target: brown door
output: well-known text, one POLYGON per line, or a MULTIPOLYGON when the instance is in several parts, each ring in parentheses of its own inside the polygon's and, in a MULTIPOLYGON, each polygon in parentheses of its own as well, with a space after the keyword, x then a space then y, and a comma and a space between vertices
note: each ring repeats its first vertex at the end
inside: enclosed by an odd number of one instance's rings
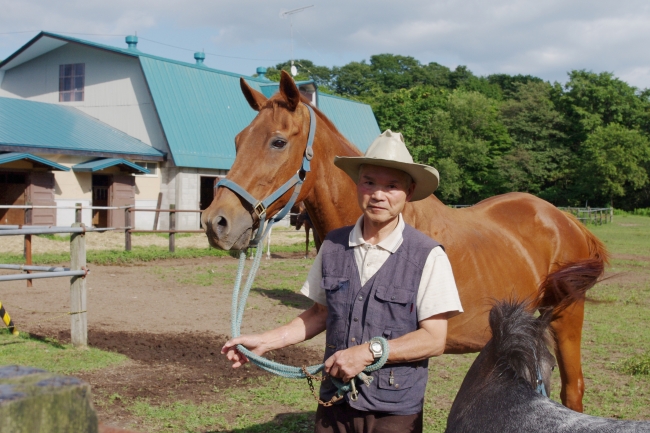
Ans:
MULTIPOLYGON (((25 205, 25 195, 27 184, 27 173, 22 172, 2 172, 0 175, 0 204, 5 205, 25 205)), ((20 225, 25 223, 25 209, 0 209, 0 224, 7 225, 20 225)))
MULTIPOLYGON (((109 188, 109 206, 126 206, 128 205, 135 206, 135 177, 129 174, 114 174, 112 177, 112 182, 109 188)), ((125 209, 117 209, 108 211, 108 223, 110 227, 125 227, 125 209)))
MULTIPOLYGON (((107 175, 92 175, 92 206, 108 206, 109 200, 108 201, 109 188, 111 181, 111 176, 107 175)), ((108 227, 108 211, 104 209, 94 209, 93 212, 92 225, 96 227, 108 227)))
MULTIPOLYGON (((55 186, 54 174, 50 172, 30 172, 30 183, 27 189, 27 201, 36 206, 55 206, 54 192, 55 186)), ((34 225, 56 225, 56 208, 48 209, 32 209, 32 219, 31 223, 34 225)))

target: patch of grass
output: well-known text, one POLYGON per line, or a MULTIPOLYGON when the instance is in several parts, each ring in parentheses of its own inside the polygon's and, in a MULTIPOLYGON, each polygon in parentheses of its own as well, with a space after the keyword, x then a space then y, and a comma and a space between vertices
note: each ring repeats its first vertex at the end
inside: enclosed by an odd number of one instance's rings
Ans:
MULTIPOLYGON (((169 238, 169 234, 165 233, 148 233, 136 232, 131 234, 133 235, 131 236, 155 236, 167 239, 169 238)), ((193 235, 190 233, 176 233, 176 238, 183 238, 190 237, 193 235)))
MULTIPOLYGON (((175 253, 170 253, 167 247, 155 246, 133 246, 132 251, 112 250, 87 250, 87 260, 88 264, 107 265, 114 265, 179 258, 222 257, 228 257, 232 256, 231 252, 210 248, 177 248, 175 253)), ((33 262, 40 265, 69 263, 69 251, 57 253, 42 253, 33 255, 33 262)), ((276 246, 272 248, 272 253, 295 253, 304 251, 304 243, 286 246, 276 246)), ((20 254, 0 253, 0 262, 8 264, 24 264, 24 257, 20 254)))
POLYGON ((618 367, 618 371, 619 371, 625 374, 634 375, 650 375, 650 352, 640 355, 636 355, 621 362, 618 367))
POLYGON ((83 349, 76 349, 72 345, 62 344, 53 339, 36 337, 22 331, 19 336, 11 335, 8 331, 3 329, 0 333, 0 365, 15 364, 40 368, 52 372, 66 374, 72 374, 76 372, 100 369, 124 362, 127 358, 123 355, 116 353, 103 351, 95 348, 83 349))
POLYGON ((70 235, 68 234, 43 234, 39 235, 36 235, 39 237, 51 240, 58 241, 64 241, 69 242, 70 240, 70 235))
POLYGON ((590 225, 589 229, 601 239, 605 244, 610 252, 621 254, 630 254, 635 255, 650 256, 650 224, 650 218, 634 215, 622 215, 614 217, 612 224, 605 224, 598 226, 590 225))

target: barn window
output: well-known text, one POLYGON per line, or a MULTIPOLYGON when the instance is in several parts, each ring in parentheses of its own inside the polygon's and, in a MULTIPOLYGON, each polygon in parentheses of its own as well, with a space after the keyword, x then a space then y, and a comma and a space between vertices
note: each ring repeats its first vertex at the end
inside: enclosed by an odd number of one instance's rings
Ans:
POLYGON ((136 175, 147 176, 157 176, 157 162, 136 162, 134 163, 144 168, 149 170, 148 174, 137 172, 139 173, 135 173, 136 175))
POLYGON ((59 102, 80 101, 84 101, 85 68, 85 63, 79 63, 77 64, 70 64, 60 65, 59 74, 59 102))

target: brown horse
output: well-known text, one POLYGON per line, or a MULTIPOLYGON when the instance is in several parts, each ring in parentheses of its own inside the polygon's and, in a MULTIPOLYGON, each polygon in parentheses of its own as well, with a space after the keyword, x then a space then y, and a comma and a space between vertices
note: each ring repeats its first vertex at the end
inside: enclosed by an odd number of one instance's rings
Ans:
MULTIPOLYGON (((290 220, 290 225, 294 227, 298 230, 304 226, 306 236, 305 245, 305 258, 308 258, 309 254, 309 249, 310 237, 309 232, 314 228, 308 213, 304 204, 301 202, 293 206, 290 211, 291 215, 290 220)), ((317 252, 320 248, 321 242, 315 230, 313 232, 317 252)))
MULTIPOLYGON (((489 339, 488 312, 494 300, 531 297, 537 299, 539 308, 553 308, 562 298, 551 291, 538 295, 537 288, 549 273, 571 268, 572 276, 562 283, 584 289, 594 285, 603 272, 608 255, 602 243, 577 221, 545 201, 528 194, 511 193, 487 199, 469 209, 450 209, 433 195, 424 200, 407 204, 403 214, 406 222, 445 245, 452 265, 465 313, 450 319, 445 353, 467 353, 481 350, 489 339)), ((258 115, 235 139, 237 157, 227 177, 258 199, 266 197, 295 174, 301 165, 310 128, 309 113, 294 82, 288 74, 282 73, 279 92, 269 99, 253 89, 242 78, 241 85, 244 96, 258 115)), ((311 166, 297 200, 304 202, 320 240, 332 229, 354 224, 361 212, 357 203, 354 182, 333 164, 334 156, 360 156, 360 151, 347 141, 321 112, 316 109, 316 127, 311 166)), ((553 323, 562 383, 561 398, 566 406, 581 412, 584 389, 580 350, 584 308, 584 297, 567 307, 553 323)), ((211 245, 224 250, 245 248, 258 221, 251 205, 228 188, 219 188, 211 205, 203 214, 202 221, 211 245)), ((291 190, 267 208, 267 215, 274 215, 290 200, 291 190)))

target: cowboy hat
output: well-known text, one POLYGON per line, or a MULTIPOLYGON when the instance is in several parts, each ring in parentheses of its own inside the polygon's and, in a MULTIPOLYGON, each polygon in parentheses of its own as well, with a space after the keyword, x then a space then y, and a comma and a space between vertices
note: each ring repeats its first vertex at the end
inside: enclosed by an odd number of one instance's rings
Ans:
POLYGON ((375 139, 362 157, 335 157, 334 164, 341 169, 358 184, 360 166, 364 164, 386 167, 404 171, 412 177, 415 184, 415 189, 411 201, 421 200, 429 196, 437 189, 439 182, 439 172, 434 168, 426 165, 414 163, 413 159, 405 145, 402 133, 387 130, 375 139))

